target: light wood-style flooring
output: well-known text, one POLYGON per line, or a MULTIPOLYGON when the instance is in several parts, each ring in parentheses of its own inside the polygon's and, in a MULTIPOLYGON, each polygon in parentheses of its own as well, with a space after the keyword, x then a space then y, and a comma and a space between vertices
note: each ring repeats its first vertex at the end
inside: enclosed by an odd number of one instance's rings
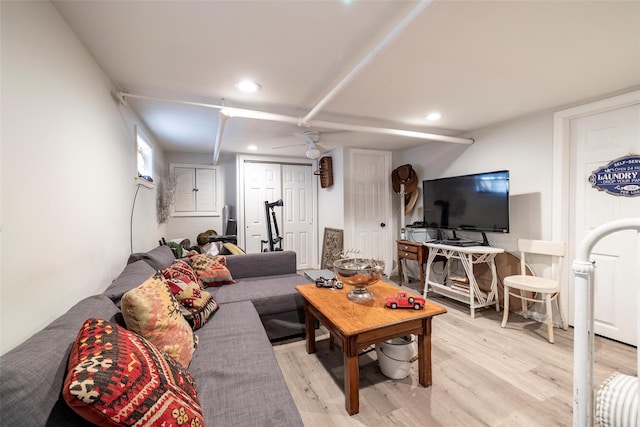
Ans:
MULTIPOLYGON (((329 351, 329 336, 323 328, 317 332, 317 354, 306 354, 304 339, 293 340, 275 345, 274 350, 281 369, 306 426, 518 426, 567 426, 572 424, 573 350, 572 330, 555 329, 555 345, 547 341, 546 326, 512 313, 506 328, 500 328, 501 316, 494 308, 477 311, 475 319, 471 319, 467 306, 444 298, 434 297, 433 301, 447 308, 448 312, 433 319, 432 349, 433 385, 427 389, 419 385, 417 379, 417 362, 413 362, 410 376, 403 380, 391 380, 380 373, 375 350, 360 356, 360 413, 350 417, 346 414, 344 401, 342 355, 339 349, 329 351)), ((598 337, 596 343, 595 381, 600 383, 615 371, 636 375, 636 348, 598 337)))

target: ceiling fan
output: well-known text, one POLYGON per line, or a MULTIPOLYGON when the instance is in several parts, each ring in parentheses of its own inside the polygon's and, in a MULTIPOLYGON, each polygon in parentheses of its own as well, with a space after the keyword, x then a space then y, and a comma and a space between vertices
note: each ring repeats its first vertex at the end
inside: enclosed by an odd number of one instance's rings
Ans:
MULTIPOLYGON (((319 146, 320 142, 320 133, 313 131, 306 131, 301 134, 295 134, 306 138, 306 142, 307 148, 305 154, 307 158, 311 159, 315 159, 319 157, 322 151, 319 146)), ((293 147, 301 144, 295 144, 293 145, 289 145, 283 146, 273 147, 273 149, 279 149, 293 147)))

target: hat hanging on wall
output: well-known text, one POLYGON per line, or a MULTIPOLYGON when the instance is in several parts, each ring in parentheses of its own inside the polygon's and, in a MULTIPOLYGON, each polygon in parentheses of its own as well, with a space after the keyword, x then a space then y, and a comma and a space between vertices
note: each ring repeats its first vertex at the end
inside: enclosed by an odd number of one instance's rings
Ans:
POLYGON ((405 205, 405 214, 409 214, 412 211, 416 204, 420 191, 417 189, 410 194, 406 194, 404 197, 405 205))
MULTIPOLYGON (((404 206, 404 215, 409 214, 414 208, 420 193, 417 187, 418 185, 418 178, 416 173, 411 164, 406 164, 401 166, 400 166, 393 170, 391 175, 392 181, 392 185, 394 192, 402 194, 401 195, 404 206), (404 192, 400 191, 402 190, 401 185, 404 184, 404 192)), ((404 228, 404 222, 400 225, 404 228)))
POLYGON ((418 184, 418 177, 411 164, 405 164, 393 170, 391 175, 392 179, 392 184, 393 190, 397 193, 401 193, 401 184, 405 184, 404 194, 409 194, 413 193, 416 189, 418 184))

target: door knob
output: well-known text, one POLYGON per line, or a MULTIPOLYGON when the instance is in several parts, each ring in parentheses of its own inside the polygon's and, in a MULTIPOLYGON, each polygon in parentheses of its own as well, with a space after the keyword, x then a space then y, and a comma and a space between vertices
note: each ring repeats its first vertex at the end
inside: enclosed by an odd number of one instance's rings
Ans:
POLYGON ((380 225, 383 229, 386 225, 383 221, 380 225))

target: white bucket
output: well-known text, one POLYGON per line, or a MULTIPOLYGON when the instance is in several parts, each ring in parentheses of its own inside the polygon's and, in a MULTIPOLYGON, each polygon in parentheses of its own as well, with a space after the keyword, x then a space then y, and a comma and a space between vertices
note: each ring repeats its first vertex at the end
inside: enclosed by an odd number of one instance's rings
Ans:
POLYGON ((409 376, 411 364, 414 361, 417 354, 417 344, 414 335, 397 338, 376 344, 376 352, 381 371, 386 376, 393 379, 403 379, 409 376))

